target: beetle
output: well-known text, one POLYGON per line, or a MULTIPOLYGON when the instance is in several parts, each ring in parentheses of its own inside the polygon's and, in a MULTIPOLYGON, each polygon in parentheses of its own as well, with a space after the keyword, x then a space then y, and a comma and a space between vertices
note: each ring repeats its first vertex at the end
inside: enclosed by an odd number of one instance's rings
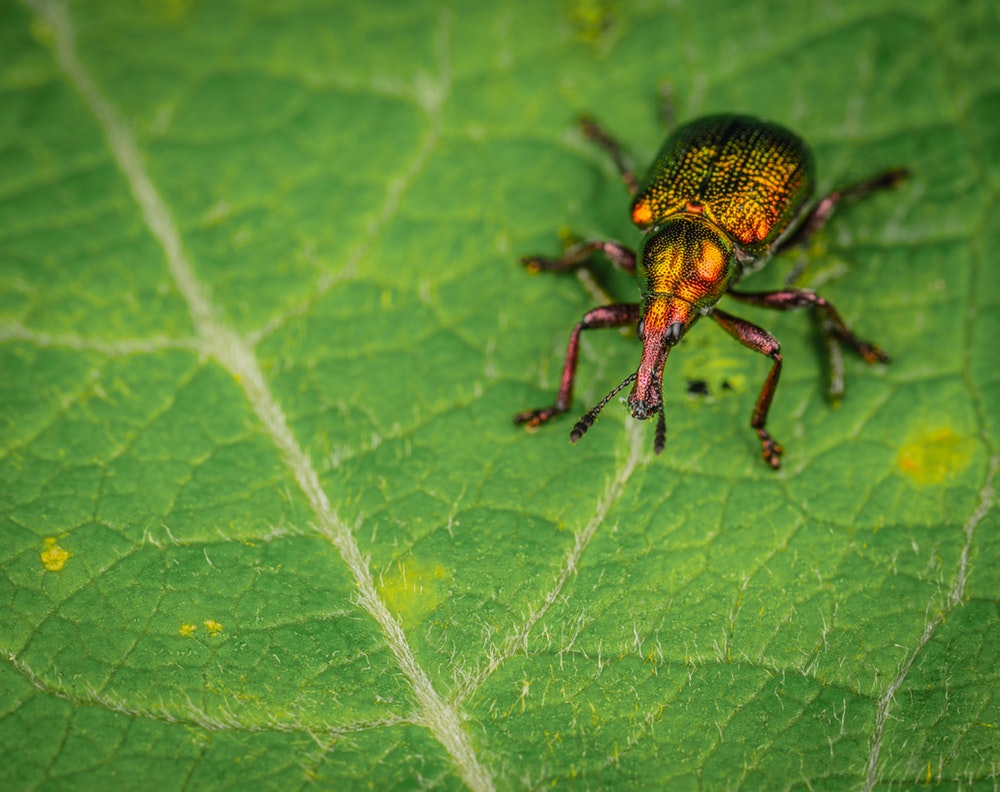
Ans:
POLYGON ((525 256, 521 262, 531 271, 566 272, 584 265, 592 253, 601 253, 617 266, 637 277, 641 302, 608 304, 588 311, 571 332, 555 404, 516 414, 514 422, 534 428, 571 408, 581 332, 594 329, 634 326, 643 347, 638 368, 576 422, 569 436, 574 444, 588 431, 605 405, 625 387, 632 385, 626 402, 633 418, 643 420, 658 416, 653 450, 660 455, 667 441, 662 376, 668 354, 699 319, 707 315, 744 346, 771 359, 771 367, 758 396, 750 424, 760 440, 764 462, 778 470, 783 450, 767 430, 767 418, 782 369, 781 345, 767 330, 716 307, 723 294, 746 304, 783 311, 810 308, 816 313, 831 356, 830 398, 836 403, 843 392, 841 344, 855 351, 869 364, 889 362, 890 357, 875 344, 858 338, 828 301, 812 291, 792 287, 756 294, 734 288, 744 276, 763 267, 774 255, 808 240, 829 218, 838 205, 899 184, 909 175, 905 168, 890 169, 812 201, 815 167, 811 150, 799 136, 777 124, 742 115, 712 115, 684 124, 667 138, 643 182, 638 184, 619 143, 590 118, 580 119, 583 132, 611 156, 632 198, 631 219, 645 233, 639 254, 619 242, 604 240, 583 242, 569 247, 561 257, 525 256))

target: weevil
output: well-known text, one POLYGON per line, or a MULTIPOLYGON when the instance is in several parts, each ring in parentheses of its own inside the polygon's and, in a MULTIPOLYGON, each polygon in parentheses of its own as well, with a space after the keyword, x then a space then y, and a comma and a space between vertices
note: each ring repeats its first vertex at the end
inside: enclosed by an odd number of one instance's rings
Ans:
POLYGON ((526 256, 521 260, 530 271, 566 272, 584 265, 592 253, 603 253, 612 263, 637 277, 642 301, 604 305, 587 312, 571 331, 556 401, 553 405, 516 414, 514 422, 535 427, 571 409, 581 332, 594 329, 635 326, 642 348, 639 366, 575 423, 569 435, 572 442, 580 440, 609 401, 630 384, 627 406, 634 419, 657 417, 653 451, 660 455, 667 441, 662 378, 668 354, 699 319, 707 315, 744 346, 771 359, 771 367, 758 396, 750 424, 760 441, 765 462, 777 470, 783 450, 767 430, 767 418, 782 370, 781 344, 767 330, 716 307, 723 294, 746 304, 783 311, 810 308, 816 313, 831 357, 830 398, 837 402, 844 391, 840 345, 853 349, 869 364, 890 362, 889 356, 875 344, 858 338, 830 302, 810 290, 790 287, 758 294, 735 289, 742 277, 763 267, 775 254, 805 242, 823 226, 841 202, 858 200, 875 191, 895 186, 909 176, 905 167, 887 170, 813 200, 815 169, 812 152, 800 137, 779 125, 743 115, 713 115, 683 125, 667 138, 642 184, 637 181, 619 143, 590 118, 581 119, 582 130, 611 156, 632 198, 631 219, 644 235, 639 253, 614 240, 588 241, 569 247, 561 257, 526 256))

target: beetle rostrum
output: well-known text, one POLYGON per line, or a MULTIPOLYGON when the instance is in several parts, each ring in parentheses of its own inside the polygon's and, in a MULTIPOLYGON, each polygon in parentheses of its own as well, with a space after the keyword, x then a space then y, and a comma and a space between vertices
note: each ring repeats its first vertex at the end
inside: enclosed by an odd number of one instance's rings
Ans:
POLYGON ((765 425, 783 365, 779 342, 764 329, 716 307, 723 294, 748 304, 778 310, 815 309, 831 353, 829 397, 836 403, 843 394, 843 371, 837 344, 854 349, 867 363, 888 362, 890 358, 876 345, 858 338, 828 301, 808 289, 790 288, 756 294, 735 289, 741 278, 765 265, 775 254, 805 242, 826 222, 840 202, 858 200, 875 191, 895 186, 909 174, 902 168, 888 170, 812 201, 814 168, 811 151, 798 136, 778 125, 746 116, 718 115, 696 120, 677 129, 666 141, 642 184, 637 182, 618 143, 591 119, 582 120, 583 131, 610 154, 633 198, 630 216, 645 235, 639 254, 615 241, 589 241, 572 246, 559 258, 532 256, 521 259, 529 271, 567 272, 583 265, 597 251, 637 278, 642 301, 604 305, 587 312, 571 333, 555 404, 518 413, 514 421, 533 428, 570 409, 578 359, 580 334, 585 330, 635 325, 643 347, 638 367, 574 425, 569 438, 575 443, 588 431, 607 402, 631 384, 627 402, 632 417, 642 420, 658 416, 653 449, 659 455, 667 442, 662 376, 671 350, 700 318, 709 316, 743 345, 773 361, 752 413, 751 426, 759 438, 765 462, 777 470, 783 448, 771 437, 765 425))

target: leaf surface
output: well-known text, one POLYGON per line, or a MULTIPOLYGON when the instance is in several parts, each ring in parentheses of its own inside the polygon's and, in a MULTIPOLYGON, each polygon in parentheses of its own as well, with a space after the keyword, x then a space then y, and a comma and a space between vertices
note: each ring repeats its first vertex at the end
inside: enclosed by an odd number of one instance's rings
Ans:
MULTIPOLYGON (((0 5, 0 595, 0 786, 11 789, 426 788, 858 788, 995 784, 1000 702, 1000 546, 995 490, 1000 424, 1000 261, 1000 68, 998 11, 991 2, 890 4, 602 3, 199 4, 162 0, 134 5, 34 1, 0 5), (826 360, 811 317, 732 307, 780 338, 785 367, 768 426, 787 449, 780 473, 765 468, 748 420, 768 363, 709 326, 695 328, 667 365, 668 449, 652 456, 653 426, 632 421, 614 401, 582 442, 569 445, 567 418, 528 434, 511 426, 512 414, 553 399, 569 329, 595 301, 576 277, 525 276, 516 260, 525 253, 555 254, 570 236, 639 242, 615 169, 573 125, 587 111, 620 137, 637 164, 650 162, 665 134, 655 98, 666 83, 679 122, 711 112, 748 112, 789 125, 813 144, 824 191, 900 164, 913 171, 905 186, 842 208, 807 249, 779 257, 746 288, 776 288, 797 268, 859 332, 892 352, 889 367, 846 357, 847 395, 836 410, 825 399, 826 360)), ((634 335, 584 334, 574 415, 593 404, 638 363, 634 335)), ((617 301, 636 300, 634 282, 598 263, 596 273, 617 301)))

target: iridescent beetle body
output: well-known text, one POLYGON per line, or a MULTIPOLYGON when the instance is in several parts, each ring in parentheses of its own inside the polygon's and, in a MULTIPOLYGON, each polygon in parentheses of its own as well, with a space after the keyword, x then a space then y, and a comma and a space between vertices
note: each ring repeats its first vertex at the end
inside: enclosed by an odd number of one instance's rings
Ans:
POLYGON ((756 257, 767 253, 783 230, 788 227, 812 194, 814 166, 811 153, 805 143, 794 134, 777 125, 742 116, 710 116, 683 126, 666 141, 632 203, 632 219, 642 229, 661 224, 669 218, 687 215, 701 216, 723 232, 748 254, 756 257))
POLYGON ((757 402, 751 423, 761 442, 764 460, 774 468, 779 467, 782 450, 764 427, 781 369, 780 345, 767 331, 715 307, 724 294, 750 304, 782 310, 812 307, 821 314, 821 325, 832 352, 831 398, 838 399, 842 391, 838 343, 852 347, 870 363, 889 359, 878 347, 857 338, 827 301, 810 291, 792 288, 754 295, 733 289, 742 276, 763 266, 775 252, 802 242, 823 225, 841 199, 858 199, 878 189, 895 185, 907 175, 905 169, 890 170, 829 195, 810 208, 815 171, 810 150, 800 138, 780 126, 746 116, 706 116, 679 128, 665 143, 642 185, 638 187, 617 143, 592 121, 583 120, 584 131, 612 154, 633 197, 632 220, 646 233, 640 255, 615 242, 589 242, 572 247, 560 258, 526 257, 523 262, 532 270, 564 271, 580 266, 593 251, 601 251, 622 268, 637 275, 643 302, 609 305, 589 311, 572 332, 556 403, 549 407, 521 412, 514 420, 533 427, 569 409, 582 330, 635 324, 643 346, 639 367, 575 425, 570 436, 574 443, 588 430, 609 399, 631 383, 628 405, 635 419, 659 416, 654 447, 659 454, 665 446, 666 430, 662 391, 663 370, 669 351, 701 316, 709 316, 744 345, 771 358, 772 367, 757 402))

